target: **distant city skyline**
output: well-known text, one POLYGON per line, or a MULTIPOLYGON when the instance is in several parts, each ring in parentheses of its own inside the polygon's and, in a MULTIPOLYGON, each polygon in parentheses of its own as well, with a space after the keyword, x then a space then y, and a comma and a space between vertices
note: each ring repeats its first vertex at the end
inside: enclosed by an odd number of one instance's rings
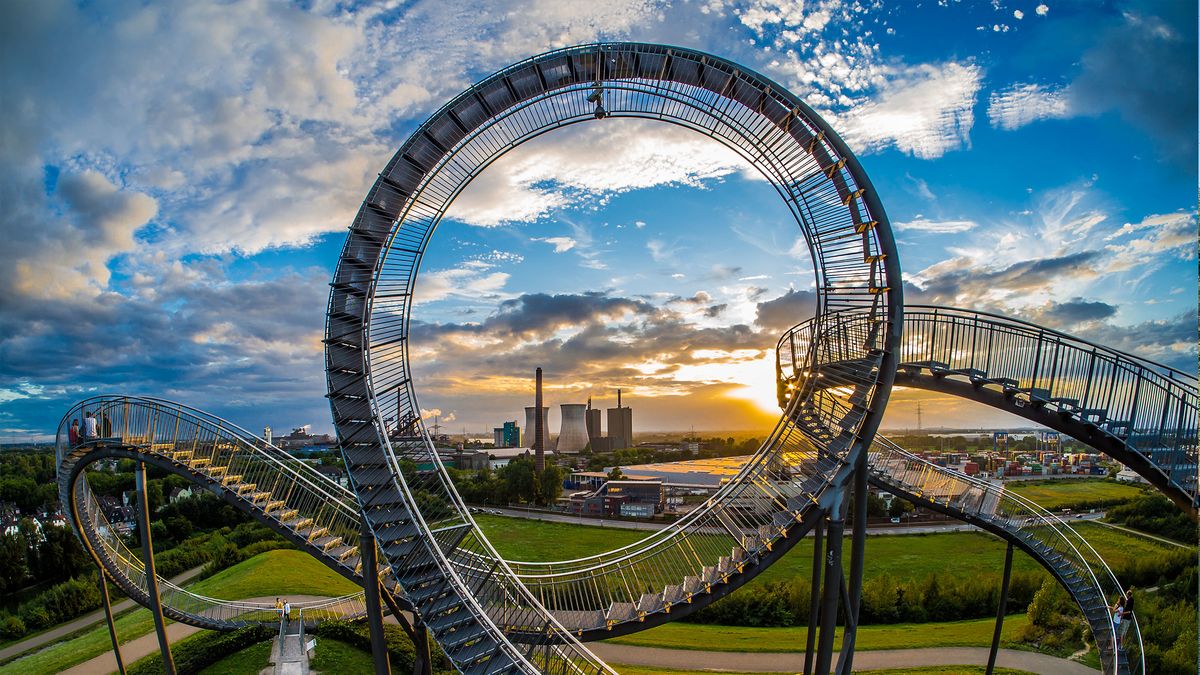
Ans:
MULTIPOLYGON (((1194 3, 1124 2, 867 3, 766 0, 521 5, 507 0, 489 3, 415 2, 392 7, 258 3, 6 3, 0 10, 11 57, 0 62, 6 94, 0 101, 10 142, 0 146, 1 254, 0 439, 46 439, 72 402, 100 393, 137 393, 178 400, 255 430, 311 425, 315 434, 331 432, 321 339, 330 277, 350 221, 374 177, 410 133, 445 101, 497 68, 551 48, 598 40, 636 40, 685 45, 741 62, 792 90, 825 117, 858 155, 893 223, 906 280, 905 300, 989 310, 1028 319, 1195 373, 1196 363, 1197 8, 1194 3)), ((780 332, 812 315, 814 280, 807 249, 777 194, 738 156, 709 138, 654 121, 606 119, 548 133, 503 156, 462 193, 433 238, 416 287, 410 358, 422 414, 447 429, 490 429, 532 405, 532 367, 545 367, 547 406, 593 401, 609 408, 619 386, 636 408, 635 430, 768 430, 776 422, 773 348, 780 332)), ((1023 420, 952 397, 897 389, 882 426, 913 429, 920 399, 926 425, 1012 427, 1023 420)))

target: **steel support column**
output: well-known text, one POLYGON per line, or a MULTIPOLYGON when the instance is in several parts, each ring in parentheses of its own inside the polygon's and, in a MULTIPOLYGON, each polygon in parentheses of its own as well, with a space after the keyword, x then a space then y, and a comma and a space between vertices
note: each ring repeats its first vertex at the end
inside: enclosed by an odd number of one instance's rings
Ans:
POLYGON ((1009 590, 1013 555, 1013 544, 1009 542, 1006 550, 1005 563, 1001 590, 998 604, 997 617, 986 670, 986 675, 992 675, 996 663, 1004 618, 1006 613, 1006 607, 1009 590))
POLYGON ((138 524, 146 581, 146 590, 149 597, 149 607, 153 617, 165 671, 169 675, 175 675, 176 671, 164 622, 153 554, 153 547, 150 526, 150 516, 147 492, 145 463, 138 461, 135 470, 135 480, 138 497, 138 524))
POLYGON ((425 624, 418 617, 414 617, 414 632, 413 639, 415 650, 415 657, 413 671, 414 675, 432 675, 432 660, 430 644, 425 624))
POLYGON ((804 667, 803 675, 812 675, 814 660, 814 650, 817 633, 817 627, 819 619, 821 579, 823 571, 822 538, 824 517, 818 517, 814 529, 814 544, 810 593, 810 609, 808 623, 804 667))
POLYGON ((830 509, 830 517, 828 525, 826 549, 824 556, 823 593, 821 609, 821 626, 814 675, 827 675, 831 669, 842 575, 842 542, 844 530, 843 495, 838 494, 834 500, 834 504, 830 509))
POLYGON ((362 519, 363 525, 361 530, 359 551, 362 563, 365 595, 364 599, 376 675, 390 675, 390 665, 383 625, 383 612, 381 606, 376 542, 373 533, 369 530, 365 514, 362 519))
POLYGON ((104 568, 100 566, 98 578, 99 590, 101 597, 106 619, 113 648, 113 652, 117 666, 118 674, 125 675, 126 671, 121 654, 119 643, 114 621, 104 568))
POLYGON ((868 484, 867 453, 864 449, 857 461, 854 478, 854 519, 852 535, 852 547, 849 576, 847 618, 841 653, 839 660, 838 672, 847 675, 851 672, 861 605, 862 588, 865 554, 868 484))

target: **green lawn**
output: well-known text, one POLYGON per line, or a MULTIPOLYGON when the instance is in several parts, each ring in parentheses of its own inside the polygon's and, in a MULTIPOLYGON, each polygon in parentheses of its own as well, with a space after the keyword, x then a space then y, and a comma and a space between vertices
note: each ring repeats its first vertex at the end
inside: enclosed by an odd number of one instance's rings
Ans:
POLYGON ((317 645, 310 663, 310 668, 314 671, 333 674, 361 674, 366 675, 374 673, 374 665, 372 655, 368 652, 341 641, 325 638, 317 638, 317 645))
POLYGON ((339 596, 362 589, 342 577, 308 554, 297 550, 282 549, 263 553, 189 586, 189 590, 204 595, 226 599, 295 595, 339 596))
MULTIPOLYGON (((935 572, 945 571, 966 576, 1002 572, 1006 543, 988 534, 955 532, 917 535, 881 535, 868 537, 865 574, 868 579, 886 574, 897 578, 922 579, 935 572)), ((646 536, 650 532, 504 517, 480 515, 477 520, 497 550, 507 558, 530 561, 560 560, 587 556, 634 542, 646 536)), ((808 537, 801 541, 779 561, 759 575, 753 583, 811 576, 812 538, 808 537)), ((1019 552, 1014 559, 1014 570, 1023 571, 1041 569, 1034 560, 1019 552)), ((849 559, 849 538, 844 548, 847 567, 849 559)))
MULTIPOLYGON (((102 622, 96 627, 73 638, 52 645, 32 654, 0 666, 0 675, 27 675, 33 673, 55 673, 95 657, 111 650, 111 642, 106 623, 102 622)), ((117 632, 122 644, 153 630, 153 620, 148 610, 138 609, 125 613, 116 619, 117 632)))
MULTIPOLYGON (((335 573, 308 554, 293 550, 273 550, 261 554, 188 586, 189 590, 204 595, 226 599, 239 599, 280 595, 322 595, 334 596, 354 592, 359 588, 335 573)), ((40 651, 0 667, 0 675, 24 675, 30 673, 55 673, 111 650, 111 644, 106 625, 102 622, 92 629, 74 638, 56 643, 40 651)), ((117 631, 122 644, 153 631, 153 621, 147 609, 136 609, 117 618, 117 631)))
POLYGON ((1086 521, 1071 522, 1072 528, 1079 532, 1110 566, 1124 565, 1134 560, 1147 560, 1166 552, 1179 551, 1179 547, 1125 531, 1086 521))
MULTIPOLYGON (((608 640, 620 644, 681 649, 740 652, 803 652, 806 644, 807 627, 769 628, 756 628, 673 622, 641 632, 608 640)), ((994 627, 994 618, 953 622, 914 624, 870 625, 860 627, 856 648, 863 650, 905 649, 915 647, 990 646, 994 627)), ((1027 615, 1015 614, 1005 618, 1001 644, 1015 641, 1017 632, 1027 624, 1027 615)), ((842 632, 840 627, 836 634, 836 645, 840 648, 842 632)))
POLYGON ((199 671, 198 675, 256 675, 263 669, 268 667, 272 646, 272 641, 266 641, 251 646, 238 652, 234 653, 199 671))
POLYGON ((1078 509, 1098 508, 1126 501, 1142 493, 1143 489, 1134 485, 1098 479, 1067 479, 1040 481, 1015 481, 1005 484, 1007 489, 1036 503, 1046 509, 1056 511, 1063 508, 1078 509))

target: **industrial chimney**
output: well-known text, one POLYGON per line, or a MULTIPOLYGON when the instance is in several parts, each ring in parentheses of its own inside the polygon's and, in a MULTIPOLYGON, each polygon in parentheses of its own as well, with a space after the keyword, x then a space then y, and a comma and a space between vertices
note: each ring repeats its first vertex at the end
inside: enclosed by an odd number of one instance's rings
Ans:
POLYGON ((540 412, 546 409, 543 405, 542 384, 542 370, 539 366, 535 372, 535 409, 540 413, 535 416, 535 445, 533 446, 535 455, 535 471, 542 472, 545 468, 545 442, 546 434, 545 415, 540 412))

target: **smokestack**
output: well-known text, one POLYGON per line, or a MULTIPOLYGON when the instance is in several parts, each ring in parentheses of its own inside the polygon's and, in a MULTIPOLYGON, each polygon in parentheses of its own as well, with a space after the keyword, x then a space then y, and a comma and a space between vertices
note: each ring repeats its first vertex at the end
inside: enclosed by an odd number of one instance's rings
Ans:
POLYGON ((617 408, 621 408, 621 390, 619 387, 617 394, 617 408))
POLYGON ((535 407, 536 411, 535 418, 535 435, 534 439, 535 463, 535 469, 539 472, 544 471, 545 467, 544 444, 544 423, 542 414, 543 406, 542 377, 542 370, 539 366, 535 372, 535 407))

